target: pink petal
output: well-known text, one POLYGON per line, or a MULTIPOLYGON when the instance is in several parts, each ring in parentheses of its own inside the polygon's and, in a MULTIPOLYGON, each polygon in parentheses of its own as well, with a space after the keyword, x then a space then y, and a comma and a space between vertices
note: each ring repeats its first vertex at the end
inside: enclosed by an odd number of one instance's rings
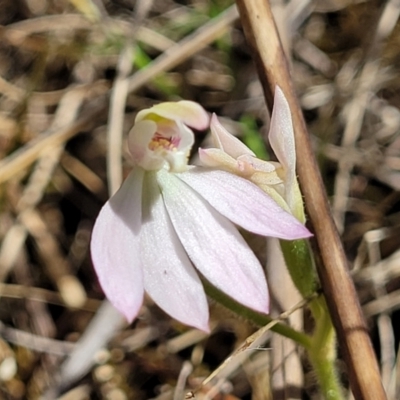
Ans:
POLYGON ((197 167, 193 167, 189 171, 179 174, 180 179, 186 183, 210 203, 212 207, 233 222, 247 230, 265 236, 269 236, 291 240, 313 236, 294 216, 285 211, 271 198, 262 191, 259 187, 245 179, 224 171, 214 170, 208 170, 197 167))
POLYGON ((262 268, 254 254, 249 248, 233 224, 215 210, 204 200, 188 186, 176 176, 160 170, 157 176, 169 216, 183 246, 198 270, 215 286, 242 304, 261 312, 268 312, 269 302, 267 286, 262 268))
POLYGON ((166 102, 158 104, 148 109, 143 110, 138 113, 135 121, 137 122, 146 118, 150 114, 155 114, 164 118, 172 120, 179 120, 186 125, 187 125, 196 129, 202 130, 207 128, 209 124, 209 117, 205 110, 197 103, 190 101, 180 101, 176 102, 166 102))
POLYGON ((281 89, 277 85, 275 91, 274 104, 269 133, 269 141, 274 152, 279 161, 284 167, 286 176, 285 179, 286 194, 285 198, 292 210, 294 205, 293 187, 296 181, 296 174, 295 170, 296 166, 295 142, 291 114, 290 107, 281 89))
POLYGON ((144 267, 144 282, 145 290, 156 303, 161 308, 175 319, 183 323, 208 332, 208 319, 209 315, 207 300, 200 280, 181 244, 168 217, 158 185, 153 174, 146 174, 144 186, 147 196, 146 200, 149 207, 142 225, 140 236, 142 251, 141 255, 144 267))
POLYGON ((235 159, 242 155, 247 154, 254 156, 256 155, 243 143, 237 138, 228 132, 219 121, 216 115, 212 114, 210 127, 214 144, 218 148, 222 150, 228 154, 235 159))
POLYGON ((119 190, 103 207, 94 225, 91 241, 91 257, 101 286, 106 296, 115 307, 131 322, 137 315, 143 300, 143 280, 141 266, 139 242, 139 231, 141 223, 141 206, 143 170, 136 167, 130 174, 119 190))

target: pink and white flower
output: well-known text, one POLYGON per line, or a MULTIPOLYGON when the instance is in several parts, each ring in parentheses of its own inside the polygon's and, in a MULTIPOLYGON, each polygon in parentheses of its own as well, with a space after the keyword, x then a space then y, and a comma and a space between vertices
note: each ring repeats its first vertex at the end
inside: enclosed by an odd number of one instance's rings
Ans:
POLYGON ((271 162, 258 159, 248 147, 224 128, 214 114, 211 119, 211 130, 214 148, 204 149, 199 149, 199 154, 202 165, 221 169, 235 174, 251 181, 261 188, 283 208, 291 213, 304 224, 305 219, 303 202, 296 175, 296 157, 294 135, 290 109, 289 105, 281 89, 277 86, 275 91, 274 104, 268 137, 271 146, 279 162, 271 162))
POLYGON ((308 230, 295 218, 252 182, 227 171, 211 168, 188 166, 187 159, 194 140, 194 134, 188 126, 198 129, 205 129, 209 123, 208 114, 197 104, 186 100, 175 103, 163 103, 138 113, 134 126, 129 135, 128 144, 134 167, 120 189, 103 207, 96 221, 92 235, 91 250, 94 266, 104 292, 113 305, 131 321, 136 317, 142 304, 145 291, 166 313, 181 322, 207 331, 209 318, 207 300, 197 270, 213 285, 239 302, 257 311, 267 313, 269 305, 268 291, 263 270, 257 259, 237 230, 236 224, 257 234, 291 240, 311 236, 308 230))

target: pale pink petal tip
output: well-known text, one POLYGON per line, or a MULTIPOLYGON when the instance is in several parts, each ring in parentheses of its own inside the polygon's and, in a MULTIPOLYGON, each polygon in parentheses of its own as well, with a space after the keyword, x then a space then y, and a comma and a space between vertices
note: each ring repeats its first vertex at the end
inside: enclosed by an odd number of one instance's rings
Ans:
POLYGON ((255 305, 252 307, 251 308, 255 309, 254 310, 264 314, 269 314, 270 309, 269 304, 269 299, 265 301, 255 305))
POLYGON ((202 319, 192 318, 194 319, 187 324, 189 325, 208 334, 211 332, 208 321, 208 318, 207 321, 203 321, 202 319))
POLYGON ((294 228, 292 233, 293 239, 291 240, 295 240, 305 238, 309 238, 314 236, 306 227, 299 222, 299 225, 294 228))
POLYGON ((133 322, 136 318, 138 315, 140 310, 132 309, 130 310, 125 307, 123 309, 119 309, 116 305, 113 304, 116 309, 123 315, 129 324, 133 322))

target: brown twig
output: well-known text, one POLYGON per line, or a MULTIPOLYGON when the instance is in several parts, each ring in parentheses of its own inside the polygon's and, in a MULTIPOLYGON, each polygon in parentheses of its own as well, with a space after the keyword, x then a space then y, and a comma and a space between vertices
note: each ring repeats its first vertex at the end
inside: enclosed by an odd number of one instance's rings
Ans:
POLYGON ((375 400, 387 399, 380 380, 379 370, 354 286, 348 272, 347 263, 340 239, 333 221, 321 177, 316 163, 303 117, 291 80, 288 68, 268 1, 262 0, 237 0, 240 16, 248 42, 252 47, 260 78, 268 105, 272 108, 273 93, 277 84, 281 87, 287 98, 291 108, 295 132, 298 173, 310 221, 313 227, 321 261, 317 266, 322 285, 337 333, 342 352, 348 367, 351 386, 356 399, 375 400))

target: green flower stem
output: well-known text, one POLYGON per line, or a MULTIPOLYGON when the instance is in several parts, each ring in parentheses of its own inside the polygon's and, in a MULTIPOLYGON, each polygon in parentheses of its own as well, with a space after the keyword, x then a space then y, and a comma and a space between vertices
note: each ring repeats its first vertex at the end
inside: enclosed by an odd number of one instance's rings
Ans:
POLYGON ((293 241, 279 240, 286 264, 293 282, 299 291, 303 298, 308 298, 316 292, 318 285, 317 275, 314 266, 314 261, 310 249, 308 241, 302 239, 293 241))
POLYGON ((340 386, 335 366, 336 356, 336 336, 329 313, 326 306, 325 299, 321 297, 315 300, 314 308, 316 305, 320 310, 320 317, 316 321, 316 327, 313 335, 312 346, 308 351, 309 358, 316 374, 320 385, 321 391, 326 400, 343 400, 344 398, 341 386, 340 386))
MULTIPOLYGON (((204 279, 202 280, 206 294, 212 299, 237 315, 242 317, 260 327, 264 326, 273 321, 273 318, 250 309, 238 303, 234 300, 220 291, 204 279)), ((292 340, 307 349, 311 349, 311 338, 307 335, 292 328, 282 323, 278 323, 271 327, 271 330, 279 334, 292 340)))
MULTIPOLYGON (((322 394, 326 400, 344 400, 343 393, 337 375, 335 366, 336 356, 336 338, 335 331, 326 304, 324 297, 322 296, 314 299, 309 303, 309 307, 315 321, 315 327, 314 332, 311 338, 311 347, 307 349, 308 355, 315 372, 322 394)), ((281 246, 288 269, 292 279, 299 292, 306 298, 311 296, 317 290, 317 278, 314 266, 313 259, 308 242, 304 240, 299 240, 295 241, 280 241, 281 246)))

